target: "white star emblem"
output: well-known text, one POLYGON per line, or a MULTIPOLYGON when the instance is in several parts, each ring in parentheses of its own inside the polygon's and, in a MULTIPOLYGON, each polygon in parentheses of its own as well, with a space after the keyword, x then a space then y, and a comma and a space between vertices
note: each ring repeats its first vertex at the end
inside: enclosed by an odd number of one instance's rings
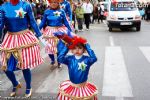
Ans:
POLYGON ((60 16, 61 12, 57 11, 55 12, 53 12, 55 16, 60 16))
POLYGON ((62 4, 61 7, 62 8, 64 9, 66 5, 64 4, 62 4))
POLYGON ((84 62, 78 63, 79 66, 78 69, 79 70, 85 71, 87 66, 84 62))
POLYGON ((24 18, 24 17, 27 12, 24 11, 22 7, 18 10, 15 10, 16 14, 16 17, 24 18))

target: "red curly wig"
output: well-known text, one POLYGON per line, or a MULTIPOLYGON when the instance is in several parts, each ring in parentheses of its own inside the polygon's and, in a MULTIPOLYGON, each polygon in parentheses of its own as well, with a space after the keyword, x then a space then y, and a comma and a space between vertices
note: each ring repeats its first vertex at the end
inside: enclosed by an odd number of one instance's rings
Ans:
POLYGON ((87 40, 81 37, 77 36, 75 36, 72 41, 72 45, 71 43, 68 47, 69 49, 73 49, 79 44, 83 44, 83 45, 87 43, 87 40))
POLYGON ((10 2, 13 6, 14 5, 18 4, 19 0, 10 0, 10 2))
POLYGON ((60 0, 48 0, 49 3, 53 2, 57 2, 60 3, 60 0))

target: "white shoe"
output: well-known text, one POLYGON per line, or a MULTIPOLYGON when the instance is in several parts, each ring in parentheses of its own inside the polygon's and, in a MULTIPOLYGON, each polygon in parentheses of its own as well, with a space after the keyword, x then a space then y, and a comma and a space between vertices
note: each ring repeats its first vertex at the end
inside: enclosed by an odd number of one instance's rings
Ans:
POLYGON ((86 29, 87 32, 89 29, 86 29))
POLYGON ((62 68, 63 67, 61 63, 58 67, 58 68, 62 68))

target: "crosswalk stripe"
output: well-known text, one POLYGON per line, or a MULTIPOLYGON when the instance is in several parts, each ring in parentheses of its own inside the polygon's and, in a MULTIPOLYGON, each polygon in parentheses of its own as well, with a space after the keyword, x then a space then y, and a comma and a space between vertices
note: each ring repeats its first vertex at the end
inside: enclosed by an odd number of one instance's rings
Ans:
MULTIPOLYGON (((105 54, 104 71, 103 88, 102 92, 102 96, 113 96, 118 97, 121 99, 119 100, 123 100, 122 96, 123 97, 133 97, 131 84, 130 83, 130 79, 129 81, 127 70, 125 64, 124 59, 121 48, 119 47, 106 47, 105 54)), ((117 99, 119 98, 115 98, 117 99)))
POLYGON ((58 88, 57 88, 62 81, 69 79, 68 78, 68 76, 67 67, 63 66, 63 70, 59 71, 61 70, 59 69, 54 70, 54 72, 49 74, 42 84, 40 85, 38 89, 35 90, 36 93, 46 93, 50 92, 53 93, 57 93, 58 92, 58 88), (56 88, 54 88, 55 86, 56 88))
POLYGON ((150 47, 146 46, 148 47, 139 47, 140 51, 141 51, 148 61, 150 64, 150 47))

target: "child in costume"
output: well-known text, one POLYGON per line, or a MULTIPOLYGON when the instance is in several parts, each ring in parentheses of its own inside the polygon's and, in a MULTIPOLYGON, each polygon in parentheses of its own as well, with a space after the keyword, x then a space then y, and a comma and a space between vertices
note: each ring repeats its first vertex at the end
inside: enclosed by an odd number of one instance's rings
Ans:
POLYGON ((14 71, 18 70, 18 69, 22 70, 26 85, 25 97, 30 97, 32 93, 31 80, 31 73, 30 68, 34 68, 43 62, 43 60, 40 54, 40 49, 39 42, 38 38, 41 39, 41 33, 37 25, 33 15, 32 9, 30 4, 24 1, 20 0, 11 0, 7 2, 5 2, 2 6, 3 18, 2 23, 5 23, 0 27, 0 31, 2 31, 5 25, 6 29, 7 27, 8 32, 7 32, 1 45, 2 57, 2 67, 1 67, 4 71, 6 75, 11 82, 13 86, 12 93, 11 91, 10 96, 16 96, 17 94, 17 90, 22 87, 21 86, 20 82, 17 81, 15 76, 14 71), (34 36, 33 32, 28 29, 29 25, 33 28, 36 34, 34 36))
POLYGON ((60 9, 59 2, 61 1, 57 0, 48 0, 50 8, 45 11, 44 14, 43 18, 39 26, 40 29, 44 28, 43 29, 43 38, 48 41, 49 44, 45 46, 46 53, 48 53, 51 60, 51 64, 53 65, 54 63, 55 67, 57 65, 57 61, 55 61, 55 54, 57 54, 57 38, 54 37, 53 33, 59 31, 67 33, 67 30, 70 30, 71 32, 71 28, 66 18, 66 15, 64 11, 60 9), (44 29, 45 24, 46 26, 44 29))
POLYGON ((90 47, 90 46, 84 38, 78 37, 76 36, 72 38, 69 38, 67 35, 59 33, 55 33, 55 37, 56 36, 61 39, 67 42, 67 47, 64 47, 62 51, 60 53, 58 57, 58 61, 66 65, 67 65, 68 69, 69 75, 70 80, 65 81, 60 84, 59 89, 58 100, 85 100, 83 99, 92 100, 97 100, 97 87, 92 84, 88 82, 87 83, 89 71, 92 64, 94 64, 97 60, 97 59, 94 52, 90 47), (67 55, 69 48, 73 54, 74 55, 66 56, 66 53, 67 55), (86 51, 87 51, 89 55, 90 56, 85 56, 84 53, 86 51))

